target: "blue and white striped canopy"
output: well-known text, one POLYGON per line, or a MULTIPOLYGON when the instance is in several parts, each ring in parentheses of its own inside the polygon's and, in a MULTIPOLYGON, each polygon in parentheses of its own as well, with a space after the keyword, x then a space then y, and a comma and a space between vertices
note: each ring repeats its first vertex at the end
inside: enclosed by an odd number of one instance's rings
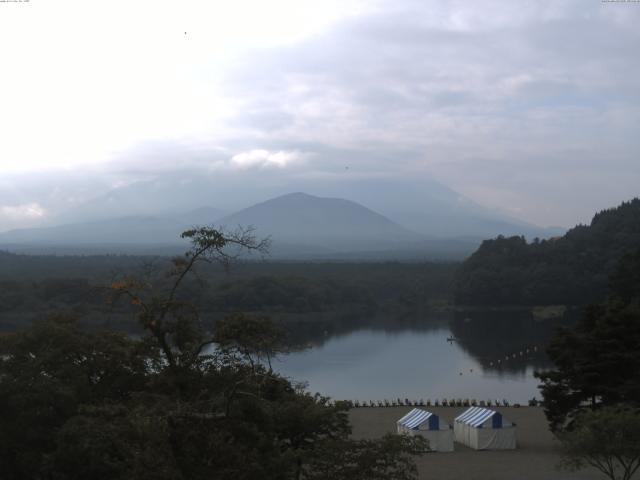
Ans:
POLYGON ((487 420, 493 417, 492 428, 502 428, 502 415, 498 412, 488 409, 480 407, 471 407, 454 419, 456 422, 460 422, 468 425, 472 427, 479 427, 487 420))
POLYGON ((428 422, 429 430, 439 430, 439 421, 438 416, 428 411, 414 408, 407 414, 397 421, 398 424, 410 429, 416 429, 428 422))

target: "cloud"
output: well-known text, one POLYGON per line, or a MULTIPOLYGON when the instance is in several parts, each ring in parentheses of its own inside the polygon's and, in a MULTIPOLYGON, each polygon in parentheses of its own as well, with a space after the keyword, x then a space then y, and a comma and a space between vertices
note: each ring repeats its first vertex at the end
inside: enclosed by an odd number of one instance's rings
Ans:
POLYGON ((342 21, 325 33, 287 47, 248 54, 225 76, 224 92, 244 105, 232 123, 237 131, 276 147, 311 150, 314 145, 320 159, 313 162, 314 170, 331 170, 339 160, 357 170, 411 176, 432 175, 482 203, 520 209, 525 217, 534 222, 568 224, 587 219, 595 208, 611 205, 640 193, 633 183, 640 184, 640 138, 636 133, 640 125, 640 86, 633 80, 640 75, 640 58, 637 54, 640 32, 632 25, 640 20, 640 8, 567 0, 512 5, 507 2, 414 1, 379 2, 365 14, 342 21), (595 177, 601 178, 597 197, 589 194, 595 177), (540 207, 550 197, 557 208, 540 207), (621 190, 619 177, 630 179, 621 190), (564 181, 571 189, 559 186, 564 181))
MULTIPOLYGON (((594 210, 640 194, 640 135, 640 59, 638 55, 640 10, 636 5, 566 0, 541 0, 534 2, 435 0, 381 0, 357 3, 357 13, 344 13, 341 2, 322 2, 321 12, 307 11, 300 2, 282 0, 277 6, 248 8, 249 2, 217 17, 196 6, 183 16, 161 7, 158 18, 141 37, 138 11, 125 16, 109 5, 110 17, 123 18, 122 32, 115 37, 94 20, 101 15, 84 13, 86 22, 76 22, 44 49, 33 32, 38 29, 64 31, 59 24, 15 23, 14 43, 24 47, 7 51, 10 88, 4 94, 16 115, 0 115, 0 126, 9 140, 4 148, 3 168, 20 167, 36 156, 62 164, 69 159, 98 159, 103 162, 89 170, 78 162, 55 179, 69 185, 63 177, 73 170, 94 180, 74 183, 70 196, 81 200, 104 191, 101 181, 117 185, 163 177, 178 178, 171 172, 202 171, 230 187, 228 202, 243 203, 253 192, 301 182, 313 192, 314 183, 330 179, 346 185, 351 179, 388 176, 406 182, 435 177, 482 204, 519 210, 528 221, 569 225, 588 218, 594 210), (32 58, 32 69, 20 70, 26 57, 32 58), (234 185, 252 185, 242 194, 234 185), (90 63, 77 64, 78 53, 90 63), (305 27, 304 17, 318 18, 305 27)), ((0 187, 0 205, 24 205, 34 200, 50 211, 65 209, 69 202, 34 195, 35 187, 9 198, 0 187)))
POLYGON ((273 152, 263 149, 256 149, 239 153, 230 158, 230 163, 233 167, 241 169, 259 168, 263 169, 272 168, 277 168, 281 169, 301 161, 305 156, 299 152, 293 151, 279 151, 273 152))
POLYGON ((0 206, 0 215, 7 217, 13 220, 34 219, 42 218, 46 214, 46 210, 37 203, 33 202, 27 204, 17 205, 8 205, 0 206))

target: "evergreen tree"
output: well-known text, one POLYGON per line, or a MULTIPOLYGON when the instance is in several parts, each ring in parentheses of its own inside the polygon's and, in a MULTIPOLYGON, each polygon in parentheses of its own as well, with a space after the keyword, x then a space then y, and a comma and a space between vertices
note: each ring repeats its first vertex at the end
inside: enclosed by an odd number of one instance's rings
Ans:
POLYGON ((562 329, 549 346, 548 353, 556 368, 536 375, 543 381, 541 388, 544 399, 545 411, 553 430, 560 431, 571 427, 573 421, 581 411, 611 405, 623 404, 640 407, 640 308, 640 276, 635 268, 640 254, 640 250, 633 254, 624 257, 612 277, 612 290, 607 304, 589 306, 581 319, 575 327, 562 329))

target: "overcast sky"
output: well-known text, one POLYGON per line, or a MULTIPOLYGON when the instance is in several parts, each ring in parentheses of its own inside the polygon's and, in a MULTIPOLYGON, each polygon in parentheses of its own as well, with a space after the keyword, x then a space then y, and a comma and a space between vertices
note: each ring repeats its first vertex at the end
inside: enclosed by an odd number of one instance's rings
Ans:
POLYGON ((74 207, 111 188, 180 171, 222 176, 249 185, 267 181, 305 179, 305 184, 345 173, 359 177, 434 178, 475 201, 541 225, 571 225, 589 220, 594 211, 640 195, 640 3, 593 0, 415 1, 282 0, 186 1, 96 1, 32 0, 28 2, 0 2, 0 229, 37 224, 60 210, 74 207))

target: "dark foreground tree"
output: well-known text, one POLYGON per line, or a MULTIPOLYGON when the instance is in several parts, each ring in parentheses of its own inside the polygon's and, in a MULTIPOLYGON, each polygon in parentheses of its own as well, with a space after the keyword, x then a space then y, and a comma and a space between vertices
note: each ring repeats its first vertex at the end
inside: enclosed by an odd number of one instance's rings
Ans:
POLYGON ((192 248, 185 257, 178 258, 164 285, 151 285, 139 279, 125 278, 113 283, 113 292, 128 299, 138 311, 137 318, 147 334, 139 339, 116 333, 83 331, 76 320, 58 316, 39 323, 24 331, 5 335, 0 339, 0 468, 3 480, 147 479, 188 480, 231 479, 235 480, 385 478, 401 480, 415 478, 416 472, 410 454, 425 450, 424 441, 391 437, 376 441, 351 441, 346 405, 306 392, 267 368, 263 360, 280 351, 279 334, 266 320, 235 316, 222 323, 219 333, 208 333, 201 325, 198 312, 180 298, 180 287, 199 261, 229 261, 228 247, 259 250, 265 247, 244 230, 230 236, 214 229, 194 229, 183 234, 192 241, 192 248), (220 348, 207 348, 219 340, 220 348), (245 332, 239 325, 252 327, 245 332))
POLYGON ((265 317, 257 317, 240 313, 234 313, 217 322, 213 339, 220 349, 226 352, 241 355, 252 367, 261 361, 266 361, 270 370, 272 369, 271 361, 276 355, 287 352, 287 347, 284 332, 265 317))
POLYGON ((620 407, 604 407, 598 410, 584 411, 576 419, 574 427, 571 431, 562 433, 559 437, 563 446, 563 459, 562 466, 573 471, 582 469, 588 466, 595 468, 612 480, 630 480, 640 466, 640 410, 620 407))
POLYGON ((575 327, 561 330, 548 347, 548 353, 555 366, 553 370, 537 373, 538 378, 542 380, 543 405, 552 430, 559 432, 570 428, 577 415, 584 410, 620 404, 640 407, 640 309, 640 276, 634 267, 640 265, 640 251, 624 257, 612 279, 609 301, 603 305, 594 305, 587 308, 582 318, 575 327))
POLYGON ((58 443, 57 435, 69 420, 76 416, 85 405, 128 405, 137 391, 144 388, 149 369, 146 360, 153 361, 156 354, 141 342, 134 342, 123 334, 107 332, 98 335, 85 332, 79 329, 74 319, 56 316, 45 322, 38 322, 30 329, 0 337, 0 466, 1 478, 14 479, 42 478, 48 462, 58 443))

